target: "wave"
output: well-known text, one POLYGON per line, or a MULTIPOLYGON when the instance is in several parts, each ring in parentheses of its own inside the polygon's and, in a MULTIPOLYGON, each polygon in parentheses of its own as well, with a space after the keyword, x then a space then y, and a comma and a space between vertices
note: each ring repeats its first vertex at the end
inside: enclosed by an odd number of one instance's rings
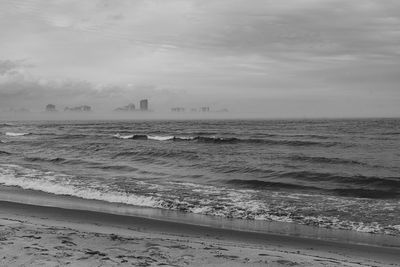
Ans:
POLYGON ((140 134, 125 135, 117 134, 113 135, 113 137, 120 139, 149 140, 166 141, 196 141, 200 143, 233 144, 240 143, 261 144, 278 145, 301 146, 317 146, 328 147, 335 146, 341 144, 337 142, 323 142, 303 140, 286 140, 264 139, 250 138, 244 139, 233 137, 202 136, 175 136, 171 135, 167 136, 163 136, 140 134))
POLYGON ((381 133, 381 135, 400 135, 400 132, 384 132, 386 133, 381 133))
POLYGON ((94 188, 82 187, 79 183, 74 184, 68 176, 49 172, 44 172, 37 170, 25 168, 17 165, 6 164, 4 165, 0 165, 0 184, 8 186, 17 186, 23 189, 27 189, 40 191, 57 195, 66 195, 78 197, 85 199, 89 199, 98 200, 115 203, 122 203, 132 205, 148 207, 161 207, 159 202, 150 196, 142 196, 129 193, 115 191, 113 192, 107 191, 100 188, 94 188), (41 177, 50 177, 50 179, 44 179, 41 177))
POLYGON ((126 136, 121 135, 118 133, 112 136, 119 139, 133 139, 131 138, 135 135, 124 135, 126 136))
POLYGON ((317 187, 298 185, 300 184, 294 184, 278 182, 265 181, 257 180, 248 180, 236 179, 232 179, 227 181, 228 184, 231 184, 240 186, 248 188, 252 188, 256 189, 261 187, 262 188, 286 189, 318 189, 317 187))
POLYGON ((36 133, 33 135, 44 136, 54 136, 58 135, 55 133, 49 132, 46 132, 42 133, 36 133))
POLYGON ((215 135, 219 133, 217 132, 210 132, 212 131, 206 132, 201 131, 197 132, 192 132, 188 134, 196 136, 207 135, 215 135))
POLYGON ((340 164, 363 165, 367 165, 366 163, 360 162, 355 160, 339 158, 334 158, 322 157, 314 156, 298 155, 294 155, 289 157, 292 160, 300 161, 304 161, 312 163, 321 163, 340 164))
POLYGON ((151 140, 164 141, 172 140, 176 137, 172 136, 152 136, 148 135, 147 138, 151 140))
POLYGON ((241 140, 237 138, 212 137, 198 136, 166 136, 148 135, 142 134, 124 135, 117 134, 112 136, 119 139, 125 139, 146 140, 167 141, 197 141, 202 142, 223 143, 231 143, 238 142, 241 140))
MULTIPOLYGON (((356 219, 348 214, 365 204, 356 200, 331 197, 319 194, 308 194, 293 192, 274 190, 270 193, 265 192, 271 201, 259 200, 254 198, 254 190, 239 190, 218 186, 172 182, 161 185, 137 181, 132 184, 134 189, 128 187, 120 188, 114 184, 105 184, 99 181, 97 183, 86 179, 79 180, 75 177, 63 174, 27 168, 21 166, 9 164, 0 164, 0 184, 8 186, 17 186, 23 189, 40 191, 57 195, 64 195, 113 203, 119 203, 138 206, 177 210, 181 211, 229 218, 255 220, 293 222, 321 227, 352 230, 366 232, 400 235, 400 228, 390 225, 390 221, 381 223, 381 221, 376 222, 362 221, 363 217, 356 219), (143 194, 138 194, 142 190, 143 194)), ((366 210, 360 209, 360 215, 380 212, 380 206, 372 204, 366 210)), ((246 182, 256 187, 260 185, 260 181, 255 180, 246 182)), ((241 183, 245 182, 240 180, 231 180, 232 183, 241 183)), ((389 207, 397 207, 395 203, 389 207)))
POLYGON ((319 139, 323 139, 323 140, 327 139, 331 139, 335 136, 326 135, 312 134, 299 134, 281 133, 261 133, 263 134, 259 134, 259 136, 264 137, 278 137, 285 138, 289 137, 306 138, 319 139))
POLYGON ((158 157, 165 158, 181 158, 191 160, 195 160, 200 158, 200 157, 197 152, 190 151, 186 151, 158 150, 145 150, 143 151, 125 151, 119 152, 113 155, 112 158, 120 158, 145 157, 154 158, 158 157))
POLYGON ((50 158, 34 157, 26 157, 24 158, 26 161, 35 162, 50 162, 59 163, 67 161, 67 159, 59 157, 54 158, 50 158))
POLYGON ((340 145, 342 143, 334 142, 323 142, 303 140, 271 139, 243 139, 235 138, 207 137, 196 137, 192 140, 197 140, 201 142, 225 143, 246 143, 255 144, 276 145, 299 146, 299 147, 306 146, 313 146, 328 147, 340 145))
POLYGON ((123 165, 102 165, 104 166, 94 167, 96 168, 104 170, 108 170, 123 171, 130 171, 128 172, 138 171, 139 169, 134 167, 123 165))
POLYGON ((234 179, 227 181, 228 184, 232 184, 240 187, 254 189, 274 189, 274 191, 281 189, 290 190, 295 190, 310 191, 328 193, 341 196, 362 198, 381 199, 390 199, 400 197, 400 192, 392 189, 386 190, 373 189, 357 188, 336 188, 330 189, 304 185, 288 183, 280 182, 276 182, 257 180, 251 180, 234 179))
MULTIPOLYGON (((122 165, 104 165, 104 163, 86 161, 78 159, 68 159, 60 157, 53 158, 37 157, 25 157, 24 160, 31 162, 43 162, 59 164, 72 165, 76 165, 83 164, 87 165, 91 168, 106 170, 130 171, 137 171, 138 169, 130 166, 122 165)), ((0 150, 0 154, 1 156, 1 152, 0 150)))
POLYGON ((164 136, 150 135, 142 134, 122 135, 118 133, 112 136, 119 139, 125 139, 144 140, 148 140, 165 141, 169 141, 174 140, 172 141, 177 141, 181 140, 182 141, 193 140, 196 138, 192 137, 184 137, 168 136, 164 136))
POLYGON ((31 135, 31 133, 22 133, 10 132, 6 132, 5 135, 8 136, 15 137, 24 136, 31 135))
MULTIPOLYGON (((289 135, 287 136, 298 137, 304 137, 302 138, 306 137, 318 139, 331 139, 332 137, 333 136, 325 135, 309 134, 291 134, 293 135, 289 135)), ((283 136, 285 136, 284 134, 283 136)))
POLYGON ((60 157, 51 158, 39 157, 24 157, 25 162, 26 161, 33 162, 45 162, 61 164, 70 164, 72 165, 77 164, 81 164, 90 163, 80 159, 68 159, 60 157))
POLYGON ((118 133, 112 136, 119 139, 128 139, 143 140, 147 140, 148 138, 148 136, 146 135, 137 134, 129 135, 121 135, 118 133))
POLYGON ((342 143, 336 142, 320 142, 316 141, 298 140, 265 140, 265 143, 273 145, 280 145, 297 146, 301 146, 299 147, 306 146, 312 146, 327 147, 331 147, 335 146, 342 145, 342 143))
POLYGON ((296 171, 292 172, 286 172, 277 176, 283 178, 289 178, 301 180, 306 181, 315 181, 323 183, 324 182, 332 182, 340 184, 344 184, 361 187, 359 186, 374 188, 378 187, 388 189, 393 189, 400 188, 400 177, 381 177, 358 175, 339 175, 330 173, 326 173, 306 171, 296 171))
POLYGON ((378 199, 391 199, 396 198, 400 196, 400 192, 398 192, 394 190, 386 190, 366 189, 358 188, 354 189, 348 188, 338 188, 336 189, 330 190, 340 196, 351 197, 365 198, 378 199))
POLYGON ((63 139, 61 140, 76 139, 89 137, 93 137, 92 135, 82 134, 68 134, 64 135, 57 136, 53 139, 63 139))
POLYGON ((174 140, 192 140, 205 143, 224 143, 228 144, 245 143, 256 144, 279 145, 302 146, 333 146, 338 144, 334 142, 321 142, 301 140, 294 140, 264 139, 250 138, 244 139, 233 137, 219 137, 211 136, 213 137, 201 136, 197 136, 193 137, 175 137, 174 140))

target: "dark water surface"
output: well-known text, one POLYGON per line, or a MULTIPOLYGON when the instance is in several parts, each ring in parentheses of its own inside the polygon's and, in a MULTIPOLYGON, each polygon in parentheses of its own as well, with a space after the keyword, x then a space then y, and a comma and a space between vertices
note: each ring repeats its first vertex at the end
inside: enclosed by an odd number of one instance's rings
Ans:
POLYGON ((161 121, 130 121, 0 122, 0 184, 42 191, 58 195, 70 195, 84 198, 151 207, 164 208, 231 218, 293 222, 330 228, 349 229, 367 232, 400 235, 400 119, 366 119, 362 120, 303 120, 161 121))

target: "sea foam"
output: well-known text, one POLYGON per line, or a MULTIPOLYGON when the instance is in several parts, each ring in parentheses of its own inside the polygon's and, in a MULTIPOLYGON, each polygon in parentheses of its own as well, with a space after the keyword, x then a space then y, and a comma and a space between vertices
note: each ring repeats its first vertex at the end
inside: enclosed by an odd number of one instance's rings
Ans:
POLYGON ((176 137, 172 136, 154 136, 148 135, 148 137, 147 135, 148 139, 152 140, 163 141, 172 140, 176 137))
POLYGON ((20 133, 10 132, 6 132, 5 135, 7 136, 16 137, 29 135, 32 133, 20 133))
POLYGON ((39 170, 29 169, 21 166, 9 164, 2 164, 0 167, 0 184, 8 186, 17 186, 23 189, 28 189, 35 190, 58 195, 66 195, 78 197, 86 199, 98 200, 115 203, 122 203, 132 205, 147 207, 158 207, 160 206, 159 202, 152 197, 135 195, 137 194, 118 192, 106 192, 101 190, 101 188, 91 188, 86 185, 82 186, 78 183, 72 181, 70 176, 51 172, 44 172, 39 170))
POLYGON ((303 147, 311 146, 331 147, 333 146, 342 145, 349 146, 347 145, 335 142, 323 142, 319 141, 299 140, 275 139, 242 138, 244 139, 230 136, 207 136, 199 135, 195 136, 175 135, 170 135, 160 136, 148 134, 142 134, 122 135, 118 133, 112 136, 119 139, 153 140, 160 141, 196 141, 200 143, 219 144, 236 144, 240 143, 255 144, 273 145, 296 146, 305 146, 303 147))
POLYGON ((126 136, 121 135, 118 133, 112 136, 119 139, 132 139, 134 135, 124 135, 126 136))
MULTIPOLYGON (((18 165, 6 164, 0 164, 0 184, 7 186, 16 186, 26 189, 36 190, 58 195, 67 195, 81 198, 146 207, 161 208, 213 216, 239 219, 290 222, 327 228, 344 229, 372 233, 382 233, 394 235, 400 235, 400 229, 398 225, 384 225, 374 222, 354 221, 354 217, 341 217, 340 214, 348 214, 349 210, 358 206, 359 199, 333 197, 327 198, 323 195, 303 194, 294 194, 288 202, 288 192, 268 191, 263 191, 265 201, 257 200, 257 191, 248 189, 234 189, 222 186, 204 185, 187 182, 168 182, 154 186, 149 183, 139 181, 132 185, 135 190, 127 192, 119 190, 111 184, 105 184, 101 182, 95 182, 85 179, 77 179, 73 176, 23 167, 18 165), (323 215, 315 213, 322 208, 338 212, 328 215, 323 215), (143 192, 142 196, 136 192, 143 192)), ((369 200, 368 210, 379 208, 373 200, 369 200)), ((391 203, 396 207, 397 203, 391 203)))

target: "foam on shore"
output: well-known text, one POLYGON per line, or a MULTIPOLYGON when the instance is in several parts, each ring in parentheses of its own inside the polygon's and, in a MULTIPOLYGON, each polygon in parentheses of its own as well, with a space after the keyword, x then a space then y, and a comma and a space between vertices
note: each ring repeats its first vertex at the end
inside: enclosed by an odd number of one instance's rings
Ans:
POLYGON ((352 244, 363 244, 375 246, 396 247, 400 248, 400 240, 395 236, 376 234, 372 234, 347 230, 329 229, 284 222, 230 219, 222 217, 188 213, 178 211, 153 208, 116 203, 112 203, 99 200, 84 199, 76 197, 64 195, 55 195, 33 190, 24 190, 14 187, 0 186, 0 201, 6 201, 16 203, 75 210, 97 212, 132 217, 148 218, 153 220, 207 227, 211 227, 219 229, 228 229, 253 233, 258 233, 306 238, 352 244))
MULTIPOLYGON (((355 221, 350 218, 339 218, 333 215, 328 216, 307 212, 311 209, 318 210, 319 203, 324 203, 325 208, 330 207, 334 208, 340 205, 345 213, 345 206, 358 204, 356 200, 331 197, 327 198, 320 195, 312 195, 282 192, 265 191, 264 194, 268 194, 268 201, 262 201, 253 198, 255 191, 246 189, 242 190, 191 183, 173 182, 167 182, 163 184, 153 184, 138 180, 134 182, 133 190, 127 191, 117 187, 110 183, 83 180, 70 175, 34 169, 12 164, 0 164, 0 184, 7 186, 16 186, 23 189, 40 191, 56 195, 66 195, 82 199, 97 200, 112 203, 178 211, 226 218, 239 219, 249 221, 271 221, 292 223, 315 226, 326 229, 339 229, 378 234, 399 235, 400 230, 399 225, 384 225, 374 221, 370 222, 355 221)), ((397 202, 389 203, 383 201, 380 205, 364 203, 367 208, 381 208, 388 209, 397 207, 397 202)))

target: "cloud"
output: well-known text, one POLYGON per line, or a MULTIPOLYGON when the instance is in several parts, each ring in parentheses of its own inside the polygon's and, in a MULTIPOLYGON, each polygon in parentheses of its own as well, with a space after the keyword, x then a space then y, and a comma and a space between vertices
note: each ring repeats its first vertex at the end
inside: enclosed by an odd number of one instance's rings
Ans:
MULTIPOLYGON (((37 88, 51 94, 51 90, 74 92, 79 95, 96 90, 98 84, 118 89, 125 94, 132 89, 126 84, 141 85, 151 85, 156 91, 166 87, 178 100, 181 92, 210 99, 240 99, 286 99, 291 103, 301 96, 323 102, 341 95, 342 99, 363 99, 363 92, 374 92, 374 97, 390 99, 398 97, 400 54, 398 47, 400 22, 400 2, 392 0, 322 0, 298 0, 294 1, 276 0, 225 0, 215 1, 193 0, 143 0, 41 1, 35 0, 19 1, 5 0, 0 2, 0 58, 4 59, 0 64, 1 79, 10 83, 8 88, 37 88), (64 84, 65 80, 75 81, 78 92, 64 84), (25 59, 24 64, 34 64, 34 69, 15 64, 21 58, 25 59), (39 80, 56 81, 57 85, 50 86, 38 83, 39 80), (87 83, 86 87, 79 85, 81 80, 87 83), (22 87, 15 86, 22 83, 22 87)), ((165 102, 172 103, 173 99, 165 94, 165 102)), ((147 89, 150 95, 154 93, 151 89, 147 89)), ((25 89, 24 93, 30 95, 29 90, 25 89)))
POLYGON ((14 62, 9 60, 0 60, 0 75, 4 75, 6 74, 11 70, 15 69, 18 65, 14 62))
POLYGON ((0 76, 4 76, 13 75, 18 72, 23 70, 24 69, 33 67, 33 65, 27 64, 26 65, 25 60, 1 60, 0 58, 0 76))

